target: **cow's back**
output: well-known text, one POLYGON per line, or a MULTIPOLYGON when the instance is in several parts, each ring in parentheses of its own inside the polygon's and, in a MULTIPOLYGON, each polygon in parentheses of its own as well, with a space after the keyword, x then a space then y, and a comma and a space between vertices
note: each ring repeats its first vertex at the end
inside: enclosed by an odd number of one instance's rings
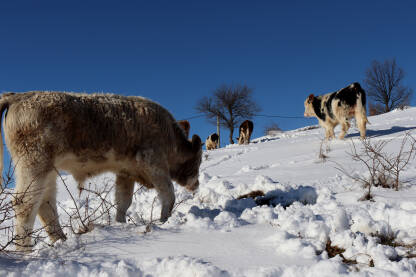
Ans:
POLYGON ((69 151, 81 155, 86 151, 100 153, 106 152, 112 149, 119 155, 134 155, 139 148, 144 148, 158 143, 168 146, 172 143, 176 135, 173 129, 175 122, 169 112, 156 103, 141 97, 125 97, 108 94, 100 94, 92 95, 71 93, 49 92, 31 92, 18 95, 14 104, 10 106, 5 123, 6 135, 6 141, 9 147, 20 154, 24 151, 30 150, 34 151, 39 144, 49 151, 48 155, 54 155, 69 151))

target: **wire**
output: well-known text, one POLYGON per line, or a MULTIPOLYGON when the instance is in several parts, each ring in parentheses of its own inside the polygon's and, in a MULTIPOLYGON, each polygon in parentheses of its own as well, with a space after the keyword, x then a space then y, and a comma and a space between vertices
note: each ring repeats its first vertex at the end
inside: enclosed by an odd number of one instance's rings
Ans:
POLYGON ((311 118, 307 118, 298 116, 291 116, 275 115, 267 115, 261 114, 257 114, 253 116, 269 117, 283 118, 292 119, 309 119, 311 118))
POLYGON ((193 116, 183 119, 180 120, 189 120, 199 118, 205 116, 204 114, 200 114, 198 115, 193 116))
MULTIPOLYGON (((271 115, 259 114, 255 114, 254 117, 260 117, 277 118, 294 119, 313 119, 311 118, 297 116, 293 116, 275 115, 271 115)), ((203 114, 196 114, 198 115, 192 116, 181 120, 189 120, 198 118, 206 116, 203 114)))

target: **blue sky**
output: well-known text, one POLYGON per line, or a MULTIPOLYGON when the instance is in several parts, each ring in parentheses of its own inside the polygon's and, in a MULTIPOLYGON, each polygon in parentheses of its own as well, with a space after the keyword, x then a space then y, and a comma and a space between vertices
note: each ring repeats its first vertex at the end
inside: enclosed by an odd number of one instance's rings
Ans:
MULTIPOLYGON (((110 92, 127 95, 140 95, 153 99, 167 108, 178 120, 196 115, 194 107, 199 98, 208 95, 221 84, 246 84, 254 89, 254 97, 263 109, 262 114, 297 116, 303 116, 303 100, 311 93, 320 94, 334 91, 356 81, 362 82, 366 69, 374 59, 382 60, 395 57, 406 73, 405 83, 416 89, 416 28, 416 1, 86 1, 0 1, 0 92, 9 91, 48 90, 94 92, 110 92)), ((284 119, 255 117, 254 137, 262 135, 264 126, 274 121, 285 130, 318 123, 309 119, 284 119)), ((198 133, 203 139, 216 130, 204 118, 191 120, 191 133, 198 133)), ((228 132, 222 131, 228 138, 228 132)))

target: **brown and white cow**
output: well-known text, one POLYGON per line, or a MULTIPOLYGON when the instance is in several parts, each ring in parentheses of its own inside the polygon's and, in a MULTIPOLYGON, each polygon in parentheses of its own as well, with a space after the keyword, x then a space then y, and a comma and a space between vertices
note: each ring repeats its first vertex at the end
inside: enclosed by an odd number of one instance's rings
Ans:
POLYGON ((326 138, 330 139, 335 137, 334 132, 335 125, 341 124, 341 132, 338 138, 342 139, 345 137, 346 133, 350 126, 349 119, 355 117, 357 125, 359 129, 361 138, 364 138, 366 134, 366 124, 368 121, 366 115, 366 96, 365 91, 361 88, 360 84, 356 82, 335 92, 326 94, 325 95, 315 96, 312 94, 306 99, 304 103, 305 108, 304 117, 317 117, 320 125, 326 129, 326 138))
POLYGON ((206 140, 205 143, 206 149, 209 150, 217 149, 219 145, 218 146, 219 141, 219 137, 217 133, 212 133, 214 134, 209 135, 206 140))
POLYGON ((246 120, 240 125, 239 130, 238 145, 245 144, 249 144, 250 142, 251 135, 253 131, 253 126, 254 128, 253 122, 249 120, 246 120))
MULTIPOLYGON (((70 172, 80 185, 90 176, 109 171, 116 173, 115 199, 117 208, 116 221, 125 222, 126 212, 132 201, 134 183, 138 182, 149 188, 156 188, 162 205, 160 221, 165 222, 171 214, 175 199, 172 179, 192 192, 199 187, 198 177, 202 154, 201 139, 195 134, 190 142, 176 121, 168 111, 159 105, 145 98, 132 96, 127 97, 108 94, 96 94, 92 95, 73 93, 49 92, 36 92, 3 94, 0 100, 0 117, 7 108, 4 120, 4 137, 16 169, 16 190, 17 197, 14 203, 16 218, 17 250, 31 250, 31 241, 28 235, 32 231, 36 215, 39 215, 52 242, 66 237, 59 224, 56 203, 56 179, 60 170, 70 172)), ((1 155, 3 150, 2 141, 0 141, 1 155)), ((3 161, 0 162, 0 169, 3 169, 3 161)))
POLYGON ((187 138, 189 137, 190 129, 190 125, 189 121, 185 120, 182 120, 178 121, 179 126, 183 129, 187 138))

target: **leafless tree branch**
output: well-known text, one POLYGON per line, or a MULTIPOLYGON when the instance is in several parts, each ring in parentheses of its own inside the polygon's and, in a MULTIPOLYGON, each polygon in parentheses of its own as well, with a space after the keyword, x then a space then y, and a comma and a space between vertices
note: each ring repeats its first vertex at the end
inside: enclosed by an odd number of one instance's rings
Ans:
POLYGON ((245 85, 241 85, 231 86, 223 84, 214 91, 211 97, 205 97, 200 100, 195 107, 198 112, 203 113, 211 124, 216 124, 216 118, 219 117, 221 126, 227 128, 230 132, 230 143, 234 143, 233 138, 234 128, 238 127, 243 120, 252 118, 255 114, 260 111, 260 107, 258 105, 252 98, 253 89, 250 88, 245 85))

